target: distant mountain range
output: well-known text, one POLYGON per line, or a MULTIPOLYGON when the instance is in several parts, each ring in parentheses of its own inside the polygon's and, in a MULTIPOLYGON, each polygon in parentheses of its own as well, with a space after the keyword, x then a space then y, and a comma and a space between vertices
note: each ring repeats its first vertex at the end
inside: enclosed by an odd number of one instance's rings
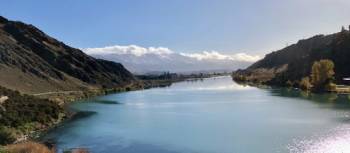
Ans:
POLYGON ((78 90, 90 88, 113 87, 118 87, 127 85, 135 81, 134 76, 127 70, 121 64, 91 57, 87 55, 80 50, 69 46, 47 35, 32 25, 27 24, 15 21, 10 21, 4 17, 0 17, 0 85, 10 89, 14 89, 26 93, 32 93, 61 90, 78 90))
POLYGON ((231 72, 239 68, 244 68, 248 66, 261 58, 258 56, 253 56, 242 53, 237 54, 233 55, 228 55, 222 54, 216 51, 206 51, 199 53, 186 53, 176 52, 171 50, 167 48, 159 47, 158 48, 152 47, 146 48, 134 45, 126 46, 117 46, 112 46, 100 48, 90 48, 82 49, 84 52, 96 58, 108 60, 122 63, 128 69, 134 73, 141 74, 152 72, 166 71, 178 73, 212 72, 231 72))
POLYGON ((263 58, 246 69, 237 71, 235 75, 244 75, 247 79, 255 81, 267 82, 271 84, 284 85, 287 81, 298 82, 304 77, 310 75, 312 64, 316 61, 323 59, 329 59, 333 61, 335 65, 335 78, 336 82, 341 84, 350 82, 344 82, 343 78, 350 77, 350 31, 343 28, 342 31, 334 34, 326 35, 318 35, 307 39, 301 40, 297 43, 280 50, 268 54, 263 58))

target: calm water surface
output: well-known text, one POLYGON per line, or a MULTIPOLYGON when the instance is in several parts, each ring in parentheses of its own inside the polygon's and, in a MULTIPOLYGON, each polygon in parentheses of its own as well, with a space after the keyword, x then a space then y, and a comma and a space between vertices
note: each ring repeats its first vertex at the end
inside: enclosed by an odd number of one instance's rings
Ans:
POLYGON ((275 89, 271 88, 261 89, 253 87, 239 85, 233 82, 230 77, 219 77, 206 79, 199 81, 174 83, 171 87, 129 92, 97 97, 84 103, 75 103, 71 105, 72 109, 83 111, 96 112, 66 123, 61 127, 50 132, 44 139, 52 139, 56 141, 60 149, 79 147, 87 148, 95 153, 199 153, 283 153, 287 152, 296 153, 343 153, 350 152, 350 104, 348 95, 335 95, 329 94, 313 95, 290 89, 275 89), (112 101, 119 104, 107 104, 112 101))

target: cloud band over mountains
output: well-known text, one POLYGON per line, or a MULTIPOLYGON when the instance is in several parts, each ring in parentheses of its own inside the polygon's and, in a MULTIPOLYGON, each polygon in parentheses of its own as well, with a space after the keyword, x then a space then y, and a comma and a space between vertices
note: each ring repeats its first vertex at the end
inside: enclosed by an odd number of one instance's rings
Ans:
POLYGON ((144 73, 158 71, 183 72, 213 71, 231 71, 240 68, 244 68, 250 64, 262 58, 257 55, 251 55, 244 53, 239 53, 231 55, 221 53, 217 51, 204 51, 197 53, 192 53, 176 52, 164 47, 149 47, 147 48, 135 45, 131 45, 125 46, 116 45, 114 46, 110 46, 99 48, 88 48, 82 49, 84 52, 94 57, 113 61, 121 63, 130 70, 135 73, 144 73))

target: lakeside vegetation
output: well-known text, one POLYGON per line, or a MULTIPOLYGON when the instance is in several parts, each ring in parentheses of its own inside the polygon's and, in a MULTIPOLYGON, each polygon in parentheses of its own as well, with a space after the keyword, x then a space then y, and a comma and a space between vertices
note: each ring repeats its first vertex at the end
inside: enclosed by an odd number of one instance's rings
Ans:
POLYGON ((173 83, 192 79, 192 80, 208 78, 218 76, 228 75, 228 73, 199 73, 185 74, 181 74, 166 72, 159 74, 137 75, 136 76, 137 78, 142 81, 143 84, 145 89, 157 87, 165 87, 169 86, 173 83))
POLYGON ((341 31, 337 33, 329 35, 319 35, 306 39, 301 40, 297 43, 286 47, 286 48, 268 54, 261 60, 253 64, 245 70, 238 70, 232 74, 233 79, 238 82, 249 82, 252 84, 264 84, 274 86, 279 86, 299 88, 307 91, 318 92, 327 92, 350 93, 350 86, 349 88, 350 81, 345 78, 350 78, 350 59, 349 61, 350 54, 349 50, 350 46, 350 31, 343 27, 341 31))
MULTIPOLYGON (((335 82, 335 77, 334 79, 335 74, 334 69, 335 69, 333 61, 328 59, 322 59, 324 60, 316 61, 314 62, 311 68, 311 71, 309 76, 304 77, 300 80, 294 80, 292 81, 288 79, 287 81, 282 84, 282 86, 290 87, 299 88, 306 91, 321 92, 342 92, 338 90, 337 85, 333 82, 335 82)), ((234 81, 241 82, 251 82, 251 84, 269 84, 269 82, 259 82, 259 80, 254 80, 254 81, 247 79, 247 76, 242 74, 233 73, 232 77, 234 81)))
POLYGON ((329 60, 321 60, 319 61, 315 61, 312 66, 311 71, 309 76, 304 77, 300 80, 292 81, 288 80, 285 84, 288 86, 286 87, 292 87, 299 88, 306 91, 322 92, 327 91, 332 92, 336 92, 336 85, 334 82, 334 76, 335 74, 334 69, 334 65, 333 61, 329 60))
POLYGON ((72 102, 92 97, 114 93, 130 91, 143 89, 147 89, 159 87, 168 87, 173 83, 188 80, 194 80, 224 75, 228 75, 228 73, 215 73, 181 74, 166 72, 157 74, 137 75, 135 76, 136 80, 134 83, 129 84, 122 87, 106 88, 95 89, 85 90, 63 91, 55 91, 43 93, 33 94, 36 98, 37 97, 44 99, 48 99, 57 103, 60 105, 64 105, 66 103, 72 102))
POLYGON ((53 102, 46 99, 41 99, 33 96, 21 94, 17 91, 15 91, 1 87, 0 88, 0 96, 5 96, 9 98, 5 100, 1 103, 2 110, 0 108, 0 145, 10 144, 16 141, 26 140, 29 134, 35 134, 34 131, 44 130, 50 127, 56 123, 63 117, 64 111, 58 104, 53 102))

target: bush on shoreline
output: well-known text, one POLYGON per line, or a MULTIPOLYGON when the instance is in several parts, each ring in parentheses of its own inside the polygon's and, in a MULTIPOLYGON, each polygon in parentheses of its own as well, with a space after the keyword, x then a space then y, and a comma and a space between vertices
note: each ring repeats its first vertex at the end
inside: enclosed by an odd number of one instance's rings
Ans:
POLYGON ((14 132, 14 131, 7 127, 0 127, 0 144, 9 144, 15 141, 16 140, 16 136, 14 132))
POLYGON ((334 72, 335 67, 333 61, 328 59, 322 59, 313 63, 311 70, 308 75, 300 79, 293 79, 289 76, 283 74, 285 73, 276 74, 275 78, 266 81, 263 77, 256 73, 251 73, 243 71, 237 71, 232 74, 232 78, 237 82, 249 82, 256 85, 263 83, 263 84, 279 86, 299 88, 306 91, 321 92, 327 91, 328 92, 337 92, 337 86, 334 82, 335 70, 334 72))
POLYGON ((14 138, 22 135, 27 134, 33 130, 44 129, 52 125, 55 121, 59 119, 60 114, 64 111, 58 104, 50 101, 46 99, 40 99, 33 96, 25 95, 20 94, 18 91, 15 91, 1 87, 0 88, 0 96, 6 96, 9 98, 0 105, 4 109, 0 109, 0 144, 9 144, 14 142, 14 138))
POLYGON ((307 91, 312 89, 312 85, 310 81, 309 77, 305 77, 300 81, 299 85, 302 90, 306 90, 307 91))

